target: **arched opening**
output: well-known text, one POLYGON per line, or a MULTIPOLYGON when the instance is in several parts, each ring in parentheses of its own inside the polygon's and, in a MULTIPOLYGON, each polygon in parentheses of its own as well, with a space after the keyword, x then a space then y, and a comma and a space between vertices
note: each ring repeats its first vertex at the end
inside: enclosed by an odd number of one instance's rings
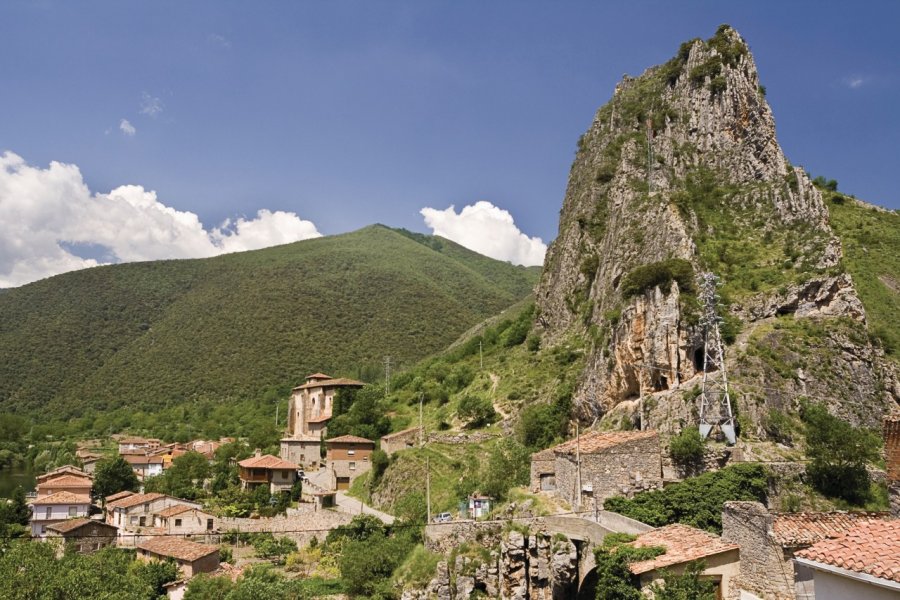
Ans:
POLYGON ((668 389, 668 382, 667 377, 660 375, 654 379, 653 383, 654 391, 663 391, 668 389))
POLYGON ((592 568, 583 578, 578 590, 577 599, 580 600, 594 600, 597 596, 597 591, 598 577, 596 568, 592 568))

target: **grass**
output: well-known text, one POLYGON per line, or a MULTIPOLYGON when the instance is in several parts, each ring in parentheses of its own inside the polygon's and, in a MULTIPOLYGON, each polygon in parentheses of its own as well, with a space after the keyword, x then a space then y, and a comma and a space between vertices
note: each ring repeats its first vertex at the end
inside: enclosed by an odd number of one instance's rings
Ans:
POLYGON ((852 276, 857 290, 866 310, 870 330, 893 360, 900 361, 900 213, 864 204, 838 194, 831 194, 831 200, 828 204, 832 225, 840 237, 843 245, 845 266, 852 276))
POLYGON ((123 264, 68 273, 0 294, 0 409, 41 415, 45 418, 77 416, 89 408, 105 412, 121 405, 153 413, 169 406, 187 406, 208 400, 216 403, 261 397, 268 388, 281 397, 309 373, 319 371, 369 380, 382 378, 384 356, 390 355, 395 369, 443 349, 468 328, 528 295, 537 278, 536 271, 481 257, 449 241, 432 238, 438 249, 383 226, 372 226, 352 233, 208 259, 123 264))

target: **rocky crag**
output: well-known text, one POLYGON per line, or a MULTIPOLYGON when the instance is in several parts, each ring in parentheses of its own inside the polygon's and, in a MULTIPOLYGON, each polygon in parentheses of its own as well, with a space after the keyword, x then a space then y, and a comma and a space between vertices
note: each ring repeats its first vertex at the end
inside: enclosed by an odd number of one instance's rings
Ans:
POLYGON ((735 30, 723 25, 711 39, 686 41, 673 59, 634 78, 625 77, 579 141, 561 214, 558 236, 550 247, 536 295, 538 327, 546 347, 574 341, 586 348, 586 364, 575 399, 577 416, 587 422, 614 411, 645 425, 675 432, 696 418, 695 400, 704 343, 699 317, 697 274, 710 271, 721 277, 723 335, 730 344, 725 353, 742 426, 764 437, 766 417, 775 409, 791 414, 804 398, 826 402, 830 410, 854 422, 875 426, 900 396, 895 366, 867 333, 865 310, 843 265, 841 243, 829 224, 829 212, 821 193, 804 171, 788 162, 776 139, 774 119, 748 46, 735 30))

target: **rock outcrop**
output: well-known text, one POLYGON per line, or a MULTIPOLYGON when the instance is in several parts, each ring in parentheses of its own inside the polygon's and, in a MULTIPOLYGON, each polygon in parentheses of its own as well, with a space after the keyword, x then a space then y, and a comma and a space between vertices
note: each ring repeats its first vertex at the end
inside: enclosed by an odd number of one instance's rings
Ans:
MULTIPOLYGON (((865 335, 845 345, 838 341, 847 319, 865 326, 865 312, 848 274, 842 268, 840 241, 830 227, 823 196, 803 170, 790 164, 777 142, 774 119, 748 48, 736 31, 723 25, 712 38, 684 43, 674 59, 635 78, 625 77, 579 142, 563 205, 558 236, 548 250, 541 282, 536 291, 537 323, 547 346, 581 338, 586 348, 586 365, 575 397, 576 415, 587 423, 617 406, 652 394, 663 405, 702 369, 703 333, 699 326, 697 296, 690 277, 677 277, 672 265, 687 263, 694 276, 706 270, 721 276, 726 333, 747 335, 774 317, 789 315, 822 323, 823 336, 844 349, 833 370, 835 376, 854 374, 855 396, 864 396, 874 424, 898 398, 897 375, 865 335)), ((781 370, 754 369, 745 385, 801 392, 797 376, 781 370)), ((812 385, 837 410, 850 383, 825 381, 812 385)), ((737 385, 747 364, 732 346, 726 357, 737 385)), ((769 399, 766 394, 742 394, 747 397, 769 399)))

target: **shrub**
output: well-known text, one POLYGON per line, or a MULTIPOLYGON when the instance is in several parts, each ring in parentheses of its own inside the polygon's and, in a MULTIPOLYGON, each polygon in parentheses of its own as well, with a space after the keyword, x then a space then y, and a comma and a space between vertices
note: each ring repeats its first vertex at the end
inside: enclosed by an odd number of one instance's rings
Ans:
POLYGON ((677 282, 681 292, 690 294, 695 292, 693 266, 685 259, 670 259, 669 260, 643 265, 632 270, 622 281, 621 290, 624 297, 629 298, 634 297, 658 286, 666 292, 673 281, 677 282))
POLYGON ((672 458, 675 462, 683 466, 695 465, 701 461, 704 455, 705 447, 705 443, 697 428, 693 427, 687 427, 677 435, 671 438, 670 442, 669 451, 672 458))
POLYGON ((460 400, 457 413, 460 418, 467 422, 467 427, 472 428, 482 427, 491 423, 497 416, 492 404, 489 400, 471 395, 466 395, 460 400))

